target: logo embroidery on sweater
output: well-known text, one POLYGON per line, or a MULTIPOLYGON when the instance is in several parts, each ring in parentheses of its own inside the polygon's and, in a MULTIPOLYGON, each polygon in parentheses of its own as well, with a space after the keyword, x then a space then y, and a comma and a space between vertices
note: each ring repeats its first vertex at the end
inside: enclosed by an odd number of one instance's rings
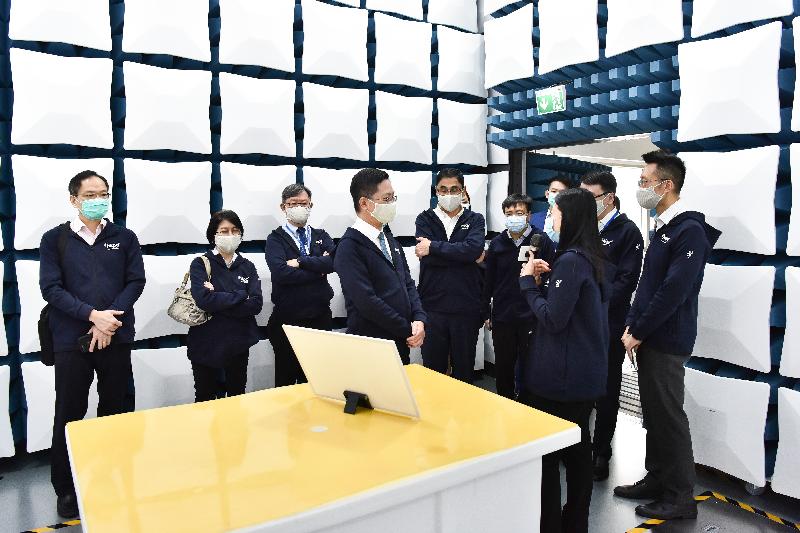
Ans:
POLYGON ((562 280, 560 279, 558 280, 556 280, 555 285, 556 288, 559 288, 562 282, 562 280))
POLYGON ((106 249, 111 250, 119 250, 120 248, 120 243, 105 243, 104 245, 106 249))
POLYGON ((601 239, 603 246, 608 246, 613 243, 613 240, 611 240, 603 238, 604 239, 601 239))
POLYGON ((321 239, 314 242, 317 243, 315 244, 322 245, 322 241, 321 239))
POLYGON ((687 254, 687 258, 691 258, 694 254, 694 251, 688 251, 687 254))
POLYGON ((462 230, 466 230, 469 229, 470 225, 471 224, 463 224, 461 227, 462 230))
POLYGON ((249 277, 238 276, 238 280, 243 283, 246 284, 250 283, 249 282, 249 277))
POLYGON ((638 244, 638 242, 635 246, 635 248, 637 251, 641 248, 641 244, 638 244))
POLYGON ((669 242, 670 238, 666 234, 662 234, 661 237, 662 242, 666 244, 667 243, 669 242))

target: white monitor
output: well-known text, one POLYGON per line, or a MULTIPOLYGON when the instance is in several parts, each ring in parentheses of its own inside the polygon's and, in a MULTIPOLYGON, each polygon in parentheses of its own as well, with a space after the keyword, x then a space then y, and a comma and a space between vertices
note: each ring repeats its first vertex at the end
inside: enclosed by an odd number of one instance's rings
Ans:
POLYGON ((322 398, 345 401, 345 390, 364 394, 374 409, 419 419, 419 410, 396 346, 393 341, 285 325, 284 329, 314 393, 322 398))

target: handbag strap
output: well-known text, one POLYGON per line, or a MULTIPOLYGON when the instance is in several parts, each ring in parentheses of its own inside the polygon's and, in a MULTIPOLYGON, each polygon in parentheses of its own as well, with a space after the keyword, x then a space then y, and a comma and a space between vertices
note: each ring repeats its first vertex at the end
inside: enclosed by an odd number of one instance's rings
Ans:
MULTIPOLYGON (((211 267, 210 263, 208 259, 205 255, 201 255, 200 257, 204 264, 205 269, 207 276, 209 282, 211 282, 211 267)), ((186 272, 181 285, 181 289, 185 288, 188 282, 190 276, 190 272, 186 272)))

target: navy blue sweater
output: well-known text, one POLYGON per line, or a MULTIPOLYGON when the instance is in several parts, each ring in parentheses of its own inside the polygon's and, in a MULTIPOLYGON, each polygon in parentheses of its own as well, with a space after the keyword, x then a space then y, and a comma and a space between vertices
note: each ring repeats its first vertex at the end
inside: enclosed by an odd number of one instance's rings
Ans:
POLYGON ((407 338, 411 336, 411 321, 427 321, 427 316, 424 312, 402 248, 386 226, 384 230, 393 261, 389 262, 377 246, 359 231, 353 228, 348 228, 338 245, 334 261, 335 268, 340 278, 347 311, 347 333, 394 340, 403 354, 409 351, 403 347, 407 338))
POLYGON ((213 291, 203 286, 207 279, 205 267, 200 257, 193 259, 190 268, 191 291, 197 305, 212 315, 212 319, 203 324, 189 328, 187 351, 190 360, 211 367, 221 368, 232 362, 233 357, 248 352, 249 348, 257 343, 259 338, 255 316, 261 311, 263 304, 261 284, 254 264, 239 254, 228 269, 222 256, 209 252, 204 255, 209 259, 211 266, 211 283, 214 287, 213 291))
POLYGON ((625 214, 619 213, 601 232, 600 236, 607 259, 616 267, 609 307, 609 325, 611 333, 616 339, 620 338, 624 329, 626 318, 630 308, 632 295, 636 288, 641 271, 644 251, 643 237, 637 226, 625 214))
POLYGON ((614 267, 607 263, 604 267, 604 281, 598 284, 591 261, 579 250, 569 249, 559 253, 542 288, 537 286, 532 276, 520 277, 520 285, 537 322, 536 332, 523 368, 523 385, 530 393, 557 401, 584 401, 596 399, 605 395, 608 368, 607 357, 609 334, 607 318, 608 303, 611 295, 610 282, 614 274, 614 267))
MULTIPOLYGON (((519 324, 533 322, 533 313, 522 294, 520 289, 519 276, 522 265, 518 260, 520 247, 516 246, 505 230, 491 241, 485 257, 486 273, 482 302, 482 320, 491 319, 493 323, 519 324)), ((552 263, 555 253, 555 245, 541 229, 533 227, 530 235, 524 238, 520 246, 528 246, 534 234, 541 234, 540 248, 536 253, 536 257, 552 263)))
POLYGON ((108 222, 91 247, 78 235, 70 230, 61 264, 58 258, 58 238, 61 228, 57 227, 48 231, 43 235, 40 246, 40 287, 43 297, 51 306, 49 317, 50 328, 53 334, 54 352, 78 350, 78 338, 86 334, 92 325, 88 318, 92 310, 123 310, 123 315, 117 317, 123 324, 112 337, 112 344, 132 343, 135 335, 135 319, 133 306, 140 296, 145 285, 145 275, 141 249, 136 235, 130 230, 108 222))
POLYGON ((704 215, 698 212, 689 211, 679 214, 667 224, 656 231, 645 256, 642 275, 626 323, 632 336, 655 350, 676 355, 686 356, 692 354, 697 333, 698 295, 702 284, 705 266, 713 247, 721 233, 706 223, 704 215))
POLYGON ((265 252, 267 264, 270 270, 272 286, 271 298, 274 305, 273 316, 279 317, 283 320, 311 319, 330 313, 330 303, 333 296, 333 291, 326 276, 334 271, 334 262, 335 246, 333 240, 324 230, 312 228, 310 243, 310 255, 302 257, 297 244, 281 225, 267 237, 265 252), (300 268, 289 267, 286 262, 296 258, 300 264, 300 268))
POLYGON ((485 221, 483 215, 469 210, 463 210, 449 239, 443 224, 432 208, 421 213, 416 219, 416 237, 425 237, 431 241, 429 255, 420 259, 420 272, 419 293, 424 310, 444 313, 479 316, 481 307, 482 272, 476 261, 484 251, 485 235, 485 221))

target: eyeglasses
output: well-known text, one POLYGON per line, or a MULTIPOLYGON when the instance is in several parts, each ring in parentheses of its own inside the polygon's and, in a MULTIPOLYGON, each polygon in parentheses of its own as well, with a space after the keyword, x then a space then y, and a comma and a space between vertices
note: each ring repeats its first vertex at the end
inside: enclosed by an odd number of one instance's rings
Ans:
POLYGON ((241 231, 237 228, 232 228, 234 229, 226 229, 218 230, 215 235, 226 236, 233 235, 238 236, 242 235, 241 231))
POLYGON ((375 202, 388 203, 392 203, 397 201, 398 197, 395 195, 388 195, 378 199, 370 199, 375 202))
POLYGON ((609 194, 609 192, 605 192, 598 195, 595 195, 594 198, 597 199, 602 197, 608 194, 609 194))
POLYGON ((436 187, 436 191, 438 194, 445 195, 449 194, 454 195, 462 194, 463 188, 459 186, 454 186, 449 188, 443 186, 439 187, 436 187))
POLYGON ((299 202, 297 203, 286 203, 283 205, 287 208, 293 208, 300 207, 309 208, 313 205, 309 202, 299 202))
MULTIPOLYGON (((654 183, 655 182, 652 180, 648 180, 640 179, 638 182, 639 187, 643 187, 650 183, 654 183)), ((658 179, 654 181, 660 183, 666 181, 671 181, 667 179, 658 179)))
POLYGON ((108 200, 111 195, 106 192, 104 193, 87 193, 79 195, 78 197, 83 200, 90 200, 99 199, 108 200))

